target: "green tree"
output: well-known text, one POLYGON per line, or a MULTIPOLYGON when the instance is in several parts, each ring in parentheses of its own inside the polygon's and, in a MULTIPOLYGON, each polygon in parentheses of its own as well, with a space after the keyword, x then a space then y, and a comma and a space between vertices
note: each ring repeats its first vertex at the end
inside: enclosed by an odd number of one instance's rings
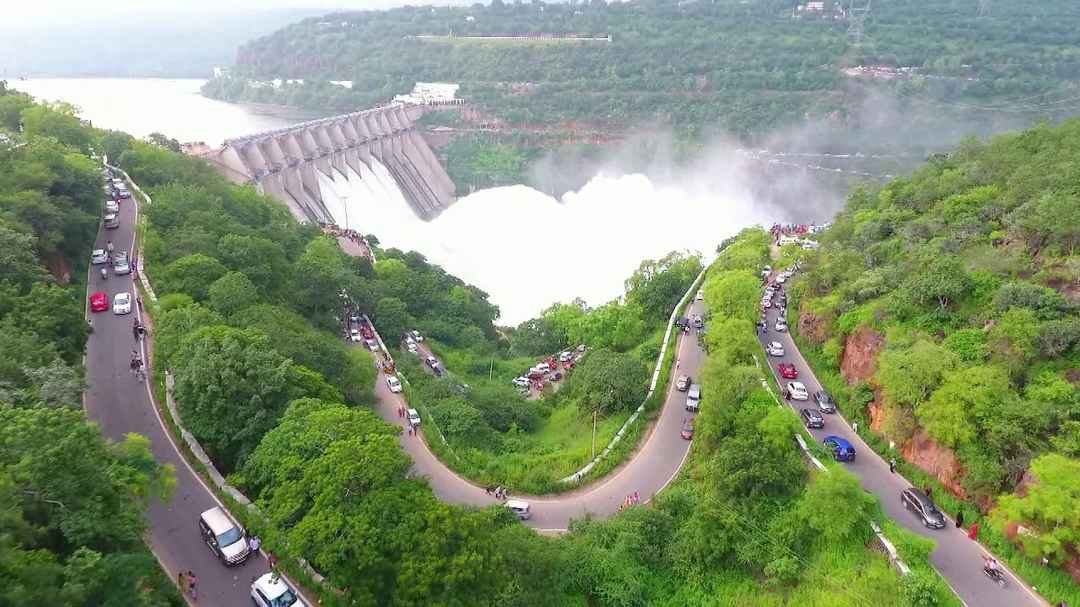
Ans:
POLYGON ((632 410, 641 404, 647 391, 648 373, 644 365, 633 356, 604 349, 591 350, 569 379, 568 389, 578 400, 579 408, 588 415, 597 410, 601 415, 606 415, 619 411, 632 410))
POLYGON ((388 297, 379 300, 376 304, 373 321, 382 336, 392 344, 396 343, 415 323, 408 311, 405 303, 395 297, 388 297))
POLYGON ((82 125, 73 106, 66 103, 59 102, 48 104, 37 104, 23 110, 21 114, 23 130, 28 137, 53 137, 64 144, 72 146, 84 152, 88 152, 93 138, 91 131, 82 125))
POLYGON ((166 266, 159 282, 161 288, 165 293, 178 292, 188 294, 197 301, 203 301, 208 298, 210 285, 227 273, 227 269, 217 260, 204 254, 193 254, 179 258, 166 266))
POLYGON ((853 537, 865 541, 869 533, 868 521, 874 509, 875 503, 873 496, 863 490, 857 477, 841 468, 831 468, 827 474, 817 474, 800 498, 797 507, 801 517, 805 520, 807 525, 816 531, 829 543, 839 544, 853 537), (839 503, 846 504, 841 513, 833 506, 839 503), (821 516, 821 512, 831 512, 830 516, 821 516))
POLYGON ((735 318, 753 322, 758 318, 758 301, 760 300, 761 282, 753 273, 744 271, 727 271, 709 275, 704 286, 704 299, 706 307, 715 319, 735 318))
POLYGON ((947 446, 954 447, 970 444, 978 434, 978 420, 991 418, 1002 401, 1011 394, 1008 376, 1000 367, 978 366, 947 373, 943 383, 916 412, 917 417, 933 438, 947 446))
POLYGON ((626 299, 642 307, 646 321, 650 324, 659 324, 666 320, 702 268, 700 259, 677 252, 673 252, 658 260, 644 260, 632 276, 625 281, 626 299))
POLYGON ((544 317, 539 317, 522 322, 511 335, 511 344, 513 353, 536 356, 548 355, 560 350, 568 345, 566 333, 544 317))
POLYGON ((1028 555, 1035 559, 1046 558, 1057 565, 1066 559, 1080 542, 1080 517, 1077 513, 1076 505, 1080 500, 1080 461, 1057 454, 1046 454, 1031 462, 1031 472, 1038 481, 1027 486, 1025 495, 1011 494, 1002 496, 991 516, 997 525, 1002 526, 1011 523, 1023 524, 1030 532, 1017 535, 1017 539, 1028 555))
POLYGON ((225 274, 212 283, 208 291, 208 299, 210 307, 227 318, 246 308, 258 303, 258 292, 254 284, 242 273, 233 271, 225 274))

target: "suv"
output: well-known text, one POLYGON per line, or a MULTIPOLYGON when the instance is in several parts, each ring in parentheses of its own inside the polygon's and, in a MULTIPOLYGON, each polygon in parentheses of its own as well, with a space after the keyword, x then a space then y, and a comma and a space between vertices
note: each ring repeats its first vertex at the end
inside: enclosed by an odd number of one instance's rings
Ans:
POLYGON ((837 461, 855 461, 856 456, 856 452, 852 444, 847 440, 839 436, 831 435, 826 437, 823 441, 824 446, 832 450, 834 457, 837 461))
POLYGON ((304 607, 305 605, 295 592, 285 584, 279 575, 273 572, 267 572, 252 582, 250 595, 253 602, 257 607, 304 607))
POLYGON ((814 393, 813 398, 822 413, 836 413, 836 403, 826 391, 819 391, 814 393))
POLYGON ((818 410, 807 408, 803 408, 800 413, 804 424, 806 428, 815 428, 820 429, 824 427, 824 419, 818 410))
POLYGON ((700 407, 700 402, 701 392, 700 385, 696 384, 691 384, 688 390, 685 407, 686 410, 692 412, 697 412, 700 407))
POLYGON ((917 489, 913 488, 909 488, 901 492, 901 502, 908 510, 914 512, 921 520, 926 527, 936 529, 940 529, 945 527, 945 523, 944 516, 929 497, 917 489))
POLYGON ((766 353, 770 356, 784 356, 785 352, 783 347, 780 343, 776 341, 771 341, 766 347, 766 353))
POLYGON ((109 213, 104 215, 103 222, 105 229, 114 229, 119 228, 120 224, 119 219, 117 214, 113 213, 109 213))
POLYGON ((689 390, 690 380, 689 376, 682 375, 678 377, 675 387, 679 391, 685 391, 689 390))
POLYGON ((227 567, 242 564, 250 555, 250 550, 243 530, 232 521, 220 507, 214 507, 202 513, 199 518, 198 524, 201 535, 209 548, 227 567))
POLYGON ((786 395, 788 399, 803 401, 808 400, 808 394, 804 385, 800 382, 795 381, 786 383, 786 395))

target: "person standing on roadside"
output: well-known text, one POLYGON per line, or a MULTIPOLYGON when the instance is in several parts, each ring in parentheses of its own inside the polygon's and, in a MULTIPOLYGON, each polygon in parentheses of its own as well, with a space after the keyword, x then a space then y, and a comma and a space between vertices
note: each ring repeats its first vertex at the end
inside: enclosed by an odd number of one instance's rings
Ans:
POLYGON ((896 469, 897 463, 895 458, 891 458, 889 462, 890 473, 895 473, 896 469))
POLYGON ((249 549, 251 553, 257 554, 261 546, 261 538, 256 535, 249 538, 249 549))
POLYGON ((187 577, 184 571, 181 570, 177 575, 177 585, 179 590, 182 595, 187 593, 187 577))
POLYGON ((188 582, 188 587, 189 593, 193 601, 197 601, 197 578, 193 571, 188 570, 187 574, 188 582))
POLYGON ((955 518, 955 528, 961 528, 963 524, 964 520, 964 515, 962 510, 958 510, 957 514, 955 518))

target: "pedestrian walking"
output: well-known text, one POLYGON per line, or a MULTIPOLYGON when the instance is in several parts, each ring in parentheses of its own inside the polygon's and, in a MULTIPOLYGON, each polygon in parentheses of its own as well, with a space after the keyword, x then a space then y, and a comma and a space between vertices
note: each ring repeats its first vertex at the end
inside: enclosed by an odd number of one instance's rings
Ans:
POLYGON ((177 573, 177 584, 179 591, 183 594, 187 594, 187 585, 188 581, 185 572, 181 571, 177 573))
POLYGON ((978 535, 979 527, 978 523, 974 523, 969 527, 968 534, 969 539, 976 541, 978 540, 978 535))
POLYGON ((638 491, 635 491, 633 495, 634 501, 635 504, 639 503, 640 500, 638 491))
POLYGON ((853 431, 857 436, 858 432, 858 423, 856 422, 852 422, 852 427, 853 431))
POLYGON ((680 361, 678 358, 676 361, 676 368, 677 370, 680 366, 680 361))
POLYGON ((197 601, 197 584, 198 580, 196 575, 189 569, 187 573, 188 583, 188 590, 191 597, 193 601, 197 601))
POLYGON ((891 458, 889 462, 889 466, 890 470, 891 473, 895 473, 896 469, 897 463, 895 458, 891 458))
POLYGON ((267 555, 268 564, 271 571, 276 571, 277 559, 273 553, 267 552, 266 557, 267 555))
POLYGON ((955 528, 961 528, 963 524, 964 520, 964 515, 962 510, 958 510, 957 514, 955 518, 955 528))
POLYGON ((927 497, 932 499, 932 486, 928 483, 924 488, 924 492, 927 497))
POLYGON ((256 535, 249 538, 249 548, 250 552, 254 553, 258 553, 261 546, 261 538, 256 535))

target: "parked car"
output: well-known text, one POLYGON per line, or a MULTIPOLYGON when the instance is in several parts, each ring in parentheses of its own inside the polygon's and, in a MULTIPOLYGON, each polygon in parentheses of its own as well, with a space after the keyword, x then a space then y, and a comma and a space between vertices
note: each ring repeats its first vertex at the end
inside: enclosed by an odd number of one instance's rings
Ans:
POLYGON ((121 292, 114 295, 112 307, 113 313, 117 315, 123 315, 131 313, 131 294, 127 292, 121 292))
POLYGON ((704 327, 704 322, 703 318, 699 315, 695 315, 693 318, 693 323, 694 327, 700 329, 704 327))
POLYGON ((419 331, 415 330, 413 330, 409 332, 413 338, 416 342, 423 342, 424 340, 423 336, 421 335, 419 331))
POLYGON ((104 215, 103 224, 106 229, 114 229, 119 228, 120 223, 118 215, 114 213, 109 213, 104 215))
POLYGON ((806 428, 817 428, 819 429, 824 427, 824 419, 820 412, 814 409, 805 408, 800 410, 800 414, 806 428))
POLYGON ((690 417, 684 420, 681 428, 680 435, 684 440, 692 440, 694 431, 693 425, 693 421, 690 417))
POLYGON ((545 374, 551 371, 551 366, 546 362, 541 362, 534 366, 531 370, 536 371, 542 374, 545 374))
POLYGON ((698 290, 695 296, 695 300, 699 300, 697 301, 703 300, 704 295, 703 294, 703 290, 698 290))
POLYGON ((350 329, 350 341, 358 343, 362 341, 362 337, 360 332, 357 328, 350 329))
POLYGON ((103 292, 96 292, 91 294, 89 298, 91 312, 98 312, 107 311, 109 308, 109 299, 107 293, 103 292))
POLYGON ((386 378, 386 382, 389 388, 392 393, 398 393, 402 392, 402 385, 400 381, 396 376, 392 375, 388 375, 386 378))
POLYGON ((690 385, 690 377, 686 375, 680 375, 677 380, 675 386, 678 391, 684 392, 688 390, 690 385))
POLYGON ((771 341, 766 347, 766 351, 768 355, 773 356, 784 356, 785 352, 783 347, 780 343, 776 341, 771 341))
POLYGON ((930 497, 917 489, 913 488, 909 488, 901 492, 901 502, 908 510, 916 514, 927 528, 940 529, 945 527, 945 520, 943 515, 933 502, 930 497))
POLYGON ((117 274, 128 274, 132 273, 132 268, 131 261, 127 260, 127 256, 125 255, 122 257, 119 256, 112 261, 112 273, 117 274))
POLYGON ((407 345, 407 351, 412 354, 416 355, 419 352, 418 347, 415 343, 411 343, 407 345))
POLYGON ((573 357, 573 352, 566 351, 559 354, 559 362, 564 363, 570 361, 573 357))
POLYGON ((91 257, 91 261, 92 265, 99 265, 107 263, 109 260, 109 256, 107 252, 103 249, 96 249, 92 251, 91 257))
POLYGON ((525 377, 519 377, 512 380, 512 384, 517 387, 522 388, 528 388, 530 384, 529 378, 525 377))
POLYGON ((118 188, 117 191, 120 199, 130 199, 132 195, 129 190, 122 188, 118 188))
POLYGON ((439 366, 439 361, 433 356, 428 356, 425 358, 425 362, 430 368, 434 369, 439 366))
POLYGON ((203 539, 213 554, 227 566, 234 566, 244 563, 250 555, 250 551, 244 531, 219 507, 214 507, 201 513, 198 522, 198 526, 203 539))
POLYGON ((119 213, 119 204, 114 200, 106 200, 104 203, 104 209, 105 213, 110 213, 114 214, 119 213))
POLYGON ((509 499, 505 502, 505 506, 511 510, 520 520, 528 520, 531 516, 531 511, 529 503, 521 500, 509 499))
POLYGON ((786 397, 792 400, 804 401, 808 400, 808 395, 807 390, 804 385, 800 382, 795 381, 786 383, 786 397))
POLYGON ((823 438, 823 444, 828 448, 832 450, 834 457, 837 461, 855 461, 856 455, 855 449, 851 443, 842 437, 831 435, 823 438))
POLYGON ((776 282, 780 284, 784 284, 787 280, 787 276, 786 275, 782 273, 776 278, 776 282))
POLYGON ((374 339, 366 339, 364 342, 366 346, 370 351, 375 352, 379 350, 379 346, 378 342, 374 339))
POLYGON ((778 332, 785 332, 789 329, 785 318, 781 317, 782 318, 778 318, 773 328, 778 332))
POLYGON ((828 393, 824 391, 819 391, 814 393, 813 397, 819 408, 822 413, 836 413, 836 403, 828 393))
POLYGON ((701 389, 699 384, 691 384, 687 392, 685 407, 686 410, 692 412, 697 412, 700 407, 701 389))
POLYGON ((778 370, 781 376, 786 379, 796 379, 798 376, 798 372, 794 364, 788 363, 782 363, 778 366, 778 370))
POLYGON ((769 309, 773 306, 772 305, 771 299, 762 299, 761 306, 765 309, 769 309))
POLYGON ((289 588, 280 575, 275 572, 267 572, 253 581, 251 587, 251 598, 256 607, 306 607, 296 592, 289 588))
POLYGON ((410 425, 415 426, 420 425, 421 419, 419 413, 416 409, 410 408, 407 411, 407 415, 410 425))

